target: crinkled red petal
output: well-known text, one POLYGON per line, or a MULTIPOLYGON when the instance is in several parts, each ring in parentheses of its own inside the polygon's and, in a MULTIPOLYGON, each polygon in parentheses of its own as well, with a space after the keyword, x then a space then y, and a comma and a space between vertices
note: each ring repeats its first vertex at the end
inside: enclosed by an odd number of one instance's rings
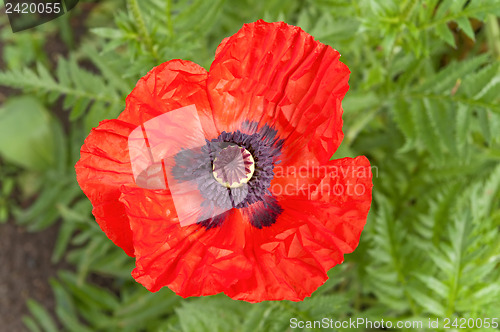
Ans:
POLYGON ((126 109, 122 112, 117 120, 104 121, 90 133, 81 149, 81 157, 75 167, 79 184, 93 205, 93 212, 98 223, 109 238, 129 255, 134 256, 134 251, 128 217, 122 203, 118 201, 121 193, 119 189, 121 185, 134 183, 128 145, 128 135, 138 126, 157 116, 185 106, 195 105, 197 109, 204 133, 208 136, 217 136, 211 116, 211 111, 206 92, 207 71, 198 65, 188 61, 172 60, 152 69, 149 73, 138 81, 137 85, 126 100, 126 109))
POLYGON ((181 60, 171 60, 160 65, 154 68, 139 80, 135 88, 127 97, 125 110, 119 115, 118 119, 134 124, 140 125, 151 119, 170 111, 194 104, 196 106, 204 133, 207 138, 215 137, 219 134, 215 130, 214 123, 212 119, 212 112, 206 91, 206 81, 208 73, 204 68, 193 62, 181 60))
MULTIPOLYGON (((221 227, 207 230, 199 225, 179 226, 171 193, 167 190, 147 190, 132 186, 123 186, 121 201, 125 204, 133 232, 137 268, 133 272, 133 277, 151 291, 156 291, 165 285, 183 297, 215 294, 223 292, 233 298, 253 302, 284 299, 298 301, 309 295, 326 281, 328 269, 342 262, 344 254, 352 252, 358 244, 360 235, 365 223, 371 200, 371 180, 370 165, 365 157, 349 158, 330 162, 334 166, 339 167, 340 173, 336 178, 328 174, 322 174, 297 184, 297 188, 289 189, 292 194, 277 196, 283 211, 273 226, 260 229, 253 227, 250 222, 251 215, 244 210, 232 209, 221 227), (312 194, 298 190, 304 183, 319 185, 327 183, 344 185, 351 182, 363 187, 365 191, 347 192, 339 196, 327 192, 312 194), (350 171, 352 167, 356 168, 355 172, 350 171)), ((288 181, 289 188, 294 181, 288 181)))
MULTIPOLYGON (((317 166, 306 171, 305 167, 301 174, 292 175, 275 180, 272 192, 278 199, 283 211, 275 223, 270 227, 246 233, 247 245, 245 254, 252 262, 253 271, 251 278, 241 280, 225 291, 230 297, 251 302, 258 302, 264 300, 286 300, 299 301, 308 296, 327 280, 327 271, 332 267, 343 262, 344 254, 352 252, 357 247, 361 233, 364 227, 371 203, 372 179, 370 164, 365 157, 347 158, 332 161, 320 171, 317 166), (286 192, 278 189, 277 184, 284 186, 288 185, 286 192), (345 192, 340 192, 340 187, 344 188, 345 192)), ((243 210, 242 214, 247 221, 252 217, 243 210)))
POLYGON ((282 159, 290 163, 298 160, 302 149, 309 149, 318 157, 320 162, 326 162, 339 146, 343 138, 341 101, 348 89, 349 69, 339 61, 340 54, 329 46, 322 44, 298 27, 288 25, 282 22, 273 23, 259 22, 244 25, 237 33, 221 43, 209 72, 207 87, 216 125, 219 130, 233 131, 238 129, 245 120, 255 121, 262 125, 267 124, 277 129, 281 138, 286 138, 282 159))
POLYGON ((234 217, 236 210, 229 211, 223 227, 208 229, 196 224, 187 226, 181 226, 177 217, 172 196, 168 190, 148 190, 134 186, 123 186, 121 201, 125 204, 133 234, 133 238, 136 257, 136 267, 132 274, 135 279, 151 291, 158 291, 162 286, 167 286, 178 294, 184 297, 216 294, 222 291, 242 277, 247 279, 251 270, 250 262, 242 252, 247 245, 242 229, 248 226, 234 217))
POLYGON ((112 241, 129 255, 133 256, 132 236, 124 206, 117 201, 121 194, 119 186, 125 183, 134 182, 128 154, 128 136, 136 126, 119 120, 105 120, 100 123, 98 127, 93 129, 85 141, 80 152, 81 157, 75 166, 78 183, 93 205, 93 213, 101 228, 112 241))

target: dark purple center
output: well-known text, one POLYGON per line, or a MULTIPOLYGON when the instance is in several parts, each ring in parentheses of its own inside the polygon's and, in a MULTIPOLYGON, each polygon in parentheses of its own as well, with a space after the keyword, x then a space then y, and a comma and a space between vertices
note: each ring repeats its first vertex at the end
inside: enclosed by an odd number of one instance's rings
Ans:
POLYGON ((249 216, 250 223, 257 228, 269 227, 276 221, 282 210, 277 200, 271 193, 269 189, 274 175, 274 165, 278 163, 284 141, 277 135, 277 131, 268 125, 259 128, 258 124, 254 122, 246 122, 242 124, 242 131, 222 132, 216 139, 206 140, 206 145, 199 148, 180 151, 175 157, 175 165, 173 169, 173 173, 177 181, 188 181, 197 183, 198 189, 204 200, 201 204, 203 214, 198 223, 204 226, 208 229, 221 226, 232 208, 241 209, 242 213, 249 216))

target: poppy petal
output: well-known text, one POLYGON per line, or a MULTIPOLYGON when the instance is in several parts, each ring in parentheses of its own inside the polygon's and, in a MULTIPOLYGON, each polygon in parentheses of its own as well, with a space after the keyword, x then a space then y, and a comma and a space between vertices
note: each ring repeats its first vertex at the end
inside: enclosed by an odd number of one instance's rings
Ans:
MULTIPOLYGON (((309 174, 310 178, 303 181, 290 181, 280 183, 289 186, 286 194, 275 191, 275 195, 280 194, 277 201, 283 210, 274 224, 262 232, 255 231, 247 235, 247 249, 246 256, 252 261, 253 271, 251 278, 233 284, 226 293, 233 298, 253 302, 257 302, 263 300, 287 300, 299 301, 308 296, 327 280, 327 271, 332 267, 343 262, 344 254, 352 252, 357 246, 370 207, 372 182, 369 163, 365 157, 358 157, 354 159, 346 158, 330 162, 330 169, 334 166, 340 170, 338 177, 331 174, 309 174), (330 191, 334 184, 340 184, 352 189, 341 194, 330 191), (310 189, 303 189, 306 184, 315 184, 310 189), (318 188, 322 188, 323 192, 319 192, 318 188), (358 185, 357 191, 353 188, 358 185)), ((256 213, 248 213, 242 209, 242 215, 249 223, 256 213)))
POLYGON ((207 74, 206 70, 193 62, 178 60, 172 60, 159 65, 138 81, 137 85, 127 98, 126 107, 117 120, 109 120, 101 122, 97 128, 93 129, 83 144, 81 151, 81 158, 75 166, 78 181, 82 189, 93 205, 93 212, 98 223, 109 238, 129 255, 133 257, 134 253, 129 222, 122 203, 117 200, 121 195, 119 187, 124 184, 135 183, 130 158, 128 142, 129 136, 137 127, 142 125, 147 121, 158 116, 183 107, 195 105, 203 133, 197 133, 205 136, 210 135, 217 135, 211 115, 211 111, 205 87, 207 74))
POLYGON ((100 227, 113 242, 124 250, 128 255, 133 256, 132 236, 124 206, 117 201, 121 193, 119 189, 120 185, 134 181, 128 153, 128 136, 136 126, 119 120, 105 120, 100 123, 98 127, 93 129, 85 141, 80 152, 81 157, 75 166, 78 183, 93 205, 93 213, 100 227))
POLYGON ((327 213, 327 216, 317 219, 322 222, 327 230, 331 230, 342 243, 343 253, 352 252, 357 246, 361 232, 366 222, 366 218, 371 205, 372 185, 372 170, 368 159, 363 156, 353 158, 344 158, 330 161, 323 165, 303 165, 298 168, 292 167, 285 169, 286 176, 276 176, 271 185, 270 191, 279 198, 280 205, 285 198, 300 201, 304 204, 310 205, 310 209, 302 208, 313 216, 317 215, 319 207, 324 205, 320 213, 327 213))
POLYGON ((149 190, 133 186, 123 186, 121 200, 125 204, 132 231, 136 258, 136 267, 132 273, 133 277, 151 291, 156 291, 165 285, 183 297, 192 296, 211 295, 221 292, 229 285, 233 284, 241 277, 248 278, 251 270, 250 262, 242 255, 243 249, 246 245, 246 240, 242 235, 245 224, 233 218, 236 210, 228 211, 225 216, 224 227, 207 229, 197 224, 182 226, 175 212, 174 202, 171 193, 167 190, 149 190))
POLYGON ((319 164, 313 159, 305 159, 296 165, 276 165, 274 169, 274 175, 270 190, 275 196, 296 196, 308 200, 316 200, 328 202, 339 202, 353 195, 358 194, 363 198, 371 198, 371 190, 367 190, 369 185, 371 189, 372 170, 369 162, 367 158, 363 156, 359 156, 355 158, 346 158, 331 160, 326 163, 319 164))
POLYGON ((207 72, 204 68, 193 62, 175 59, 161 64, 150 71, 143 77, 138 82, 136 86, 126 99, 126 108, 120 115, 118 119, 135 124, 139 126, 147 121, 163 114, 186 106, 195 105, 203 128, 205 137, 209 138, 218 136, 212 118, 212 112, 206 91, 206 86, 207 72))
POLYGON ((242 209, 243 214, 245 214, 248 221, 251 225, 259 229, 273 225, 276 221, 279 215, 284 211, 274 196, 266 195, 262 200, 251 205, 246 208, 242 209))
POLYGON ((339 61, 340 54, 332 48, 321 43, 299 28, 282 22, 274 23, 267 23, 262 20, 245 26, 220 46, 210 69, 207 82, 207 89, 213 110, 216 127, 229 131, 235 131, 247 120, 257 122, 261 126, 267 124, 277 129, 280 136, 286 140, 282 159, 286 161, 292 158, 312 140, 316 143, 309 148, 323 161, 327 161, 339 146, 343 138, 341 101, 348 89, 349 69, 339 61))

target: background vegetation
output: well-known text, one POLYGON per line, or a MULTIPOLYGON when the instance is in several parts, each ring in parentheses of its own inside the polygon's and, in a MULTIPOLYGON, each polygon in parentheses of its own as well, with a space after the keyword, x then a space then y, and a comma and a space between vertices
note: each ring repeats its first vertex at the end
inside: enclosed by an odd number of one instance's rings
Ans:
POLYGON ((70 268, 59 271, 57 278, 50 280, 56 302, 54 313, 33 300, 27 303, 31 314, 23 319, 30 331, 287 331, 291 316, 304 321, 328 317, 337 320, 361 317, 373 320, 427 320, 431 318, 500 318, 500 33, 498 21, 500 3, 496 0, 305 0, 301 1, 203 0, 109 0, 100 2, 82 1, 71 14, 26 32, 11 34, 5 15, 1 17, 4 71, 0 72, 0 84, 18 91, 0 106, 0 223, 12 218, 32 232, 40 231, 57 222, 60 228, 52 262, 66 261, 70 268), (116 117, 123 109, 125 97, 143 74, 160 63, 175 57, 195 61, 208 69, 218 43, 246 23, 262 18, 269 21, 281 20, 299 26, 323 42, 337 48, 351 71, 350 88, 344 103, 344 142, 334 157, 366 155, 377 169, 371 213, 357 251, 347 256, 345 263, 331 270, 329 281, 304 302, 270 302, 255 304, 234 301, 222 295, 184 300, 167 289, 151 294, 129 276, 135 262, 107 239, 91 216, 91 206, 76 183, 74 169, 85 135, 103 119, 116 117), (71 50, 62 54, 48 54, 43 47, 55 35, 71 50), (73 30, 69 20, 76 15, 84 20, 84 30, 73 30), (105 286, 95 284, 96 276, 108 281, 105 286), (21 208, 21 202, 33 202, 28 208, 21 208))

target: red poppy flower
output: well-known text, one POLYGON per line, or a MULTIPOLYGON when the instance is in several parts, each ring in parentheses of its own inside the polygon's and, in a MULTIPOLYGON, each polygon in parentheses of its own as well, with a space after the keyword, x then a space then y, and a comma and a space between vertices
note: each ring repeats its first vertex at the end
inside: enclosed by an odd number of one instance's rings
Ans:
POLYGON ((106 235, 137 261, 132 276, 152 292, 166 286, 184 297, 216 294, 223 292, 232 298, 255 302, 266 300, 302 300, 326 281, 328 269, 343 262, 343 256, 356 248, 370 208, 372 184, 369 161, 364 157, 329 160, 343 140, 341 101, 348 90, 349 69, 339 61, 340 55, 336 50, 319 42, 299 28, 282 23, 258 22, 244 25, 241 30, 221 43, 209 71, 189 61, 173 60, 159 65, 142 78, 126 100, 126 108, 116 120, 103 120, 85 140, 76 169, 79 184, 92 203, 94 216, 106 235))

